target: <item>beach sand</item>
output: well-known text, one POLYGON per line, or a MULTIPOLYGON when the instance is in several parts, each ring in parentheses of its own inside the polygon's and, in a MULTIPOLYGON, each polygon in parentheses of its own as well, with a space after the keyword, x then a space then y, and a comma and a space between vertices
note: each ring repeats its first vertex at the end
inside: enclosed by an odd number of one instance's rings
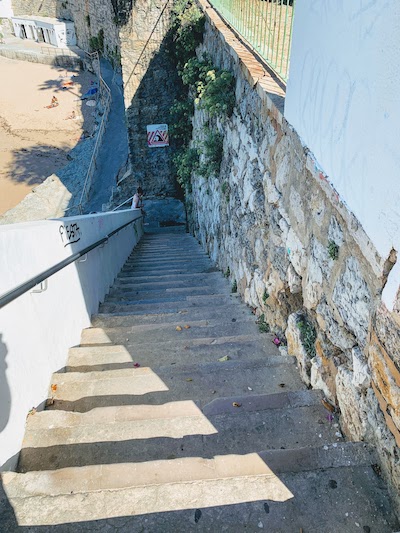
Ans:
POLYGON ((97 78, 89 72, 65 70, 59 67, 0 58, 0 214, 15 206, 37 185, 68 162, 68 153, 77 143, 84 130, 91 133, 94 125, 93 107, 88 107, 80 98, 97 78), (67 90, 60 87, 60 77, 76 75, 72 88, 67 90), (59 103, 58 107, 46 109, 55 95, 59 103), (65 120, 74 110, 76 118, 65 120))

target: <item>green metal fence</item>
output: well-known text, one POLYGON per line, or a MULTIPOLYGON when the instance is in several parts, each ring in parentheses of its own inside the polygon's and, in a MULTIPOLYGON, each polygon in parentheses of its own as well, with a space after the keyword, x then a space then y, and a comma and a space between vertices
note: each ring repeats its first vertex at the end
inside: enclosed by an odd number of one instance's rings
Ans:
POLYGON ((227 21, 267 62, 278 75, 286 82, 289 70, 289 63, 295 2, 295 0, 209 0, 213 6, 227 21))

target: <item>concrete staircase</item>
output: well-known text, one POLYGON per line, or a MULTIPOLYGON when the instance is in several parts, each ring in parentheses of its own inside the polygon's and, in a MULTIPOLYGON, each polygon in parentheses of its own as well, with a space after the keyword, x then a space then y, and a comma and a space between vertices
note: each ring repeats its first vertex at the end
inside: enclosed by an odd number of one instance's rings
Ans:
POLYGON ((67 367, 52 377, 47 410, 29 416, 18 472, 3 474, 3 485, 16 519, 3 522, 3 532, 30 525, 29 531, 48 531, 40 526, 63 524, 60 531, 189 532, 198 531, 310 533, 395 532, 399 527, 377 467, 374 451, 365 444, 344 442, 337 421, 324 406, 320 391, 306 389, 300 378, 292 357, 281 355, 269 335, 260 333, 250 310, 231 291, 230 283, 215 269, 193 237, 183 233, 147 233, 126 263, 97 316, 93 316, 93 327, 83 331, 81 345, 70 349, 67 367))

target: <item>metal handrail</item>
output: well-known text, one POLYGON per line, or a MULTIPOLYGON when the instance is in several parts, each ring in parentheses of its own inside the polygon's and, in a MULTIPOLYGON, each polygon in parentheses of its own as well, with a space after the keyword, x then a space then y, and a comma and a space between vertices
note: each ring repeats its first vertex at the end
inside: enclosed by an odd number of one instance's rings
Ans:
POLYGON ((114 235, 129 225, 144 217, 141 214, 140 216, 122 225, 91 245, 88 246, 82 250, 67 258, 34 277, 4 294, 0 296, 0 309, 31 289, 44 281, 56 273, 97 247, 105 243, 114 235))
POLYGON ((133 200, 134 196, 133 194, 133 196, 129 198, 119 205, 112 210, 112 211, 116 211, 117 210, 124 205, 130 201, 133 200))

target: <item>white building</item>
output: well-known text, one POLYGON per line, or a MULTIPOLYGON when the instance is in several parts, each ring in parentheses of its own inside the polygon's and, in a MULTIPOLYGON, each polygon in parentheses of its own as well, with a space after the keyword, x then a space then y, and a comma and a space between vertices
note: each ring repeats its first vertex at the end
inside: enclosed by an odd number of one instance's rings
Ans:
POLYGON ((76 45, 76 36, 73 22, 52 18, 32 16, 28 16, 11 17, 14 30, 15 36, 24 39, 28 39, 50 44, 60 48, 76 45))
POLYGON ((11 0, 0 0, 0 19, 5 19, 10 18, 13 16, 13 12, 11 0))

